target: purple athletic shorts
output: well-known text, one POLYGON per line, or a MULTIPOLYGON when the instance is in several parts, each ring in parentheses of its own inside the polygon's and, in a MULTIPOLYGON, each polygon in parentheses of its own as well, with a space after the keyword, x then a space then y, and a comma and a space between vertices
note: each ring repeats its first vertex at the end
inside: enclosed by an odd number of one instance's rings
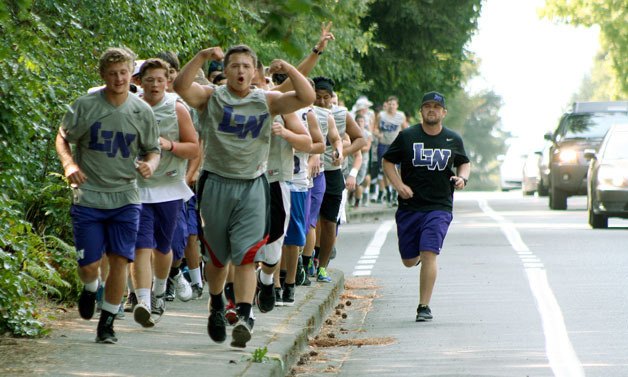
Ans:
POLYGON ((325 191, 326 191, 326 182, 325 175, 322 173, 313 179, 313 187, 309 189, 310 204, 308 216, 306 223, 307 225, 308 223, 310 227, 315 228, 318 220, 320 209, 325 191))
POLYGON ((192 196, 183 206, 177 219, 177 225, 174 233, 172 242, 173 260, 177 261, 183 258, 188 241, 188 237, 192 235, 198 235, 198 220, 197 218, 198 214, 196 208, 196 196, 192 196))
POLYGON ((141 205, 132 204, 116 209, 98 209, 76 205, 72 205, 70 213, 71 215, 74 234, 75 247, 77 251, 77 258, 79 266, 86 266, 101 259, 105 252, 125 257, 130 261, 134 261, 135 253, 135 246, 141 209, 141 205))
POLYGON ((445 211, 437 210, 424 212, 420 211, 398 210, 396 213, 396 218, 399 250, 402 259, 412 259, 418 256, 421 251, 429 251, 440 254, 448 228, 453 218, 452 213, 445 211))
POLYGON ((137 249, 155 249, 164 254, 168 254, 171 250, 174 233, 183 203, 181 199, 159 203, 143 203, 140 219, 140 223, 136 246, 137 249))

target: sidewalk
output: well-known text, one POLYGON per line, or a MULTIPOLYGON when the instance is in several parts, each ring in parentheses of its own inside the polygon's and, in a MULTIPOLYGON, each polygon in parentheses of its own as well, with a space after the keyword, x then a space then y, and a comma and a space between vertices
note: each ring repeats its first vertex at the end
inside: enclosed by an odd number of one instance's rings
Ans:
MULTIPOLYGON (((329 315, 344 287, 344 274, 332 268, 328 271, 333 279, 332 283, 317 283, 314 279, 310 287, 297 286, 296 301, 294 307, 277 307, 271 312, 262 314, 254 307, 256 321, 252 339, 245 350, 230 348, 231 332, 229 327, 227 340, 222 344, 216 344, 207 336, 208 296, 206 289, 202 300, 184 303, 177 300, 167 303, 167 312, 154 329, 144 329, 133 321, 131 313, 126 313, 126 319, 114 322, 119 341, 115 346, 94 343, 97 318, 87 321, 80 319, 75 307, 64 319, 56 321, 54 330, 48 338, 33 340, 17 340, 11 358, 0 357, 0 376, 184 376, 285 376, 306 349, 309 337, 315 336, 319 331, 322 321, 329 315), (268 350, 266 361, 262 363, 251 361, 253 352, 264 347, 268 350)), ((347 211, 347 220, 353 224, 392 215, 396 209, 372 203, 369 207, 352 208, 347 211)))
POLYGON ((254 307, 256 319, 252 339, 245 349, 230 348, 231 328, 228 328, 228 339, 222 344, 215 344, 207 335, 208 295, 205 289, 203 299, 184 303, 177 300, 167 303, 167 310, 161 321, 152 329, 145 329, 133 321, 131 313, 126 313, 126 318, 115 322, 114 326, 119 340, 116 345, 98 344, 94 341, 98 313, 90 322, 80 319, 74 307, 66 319, 55 323, 55 329, 48 338, 33 340, 16 340, 15 347, 4 350, 17 353, 8 358, 0 357, 0 376, 126 376, 142 377, 167 376, 285 376, 307 346, 308 339, 317 333, 322 321, 332 309, 344 286, 344 277, 341 271, 329 270, 333 283, 318 283, 314 281, 310 287, 297 287, 296 301, 294 307, 276 307, 272 312, 262 314, 254 307), (252 361, 251 357, 255 349, 268 347, 267 360, 262 363, 252 361), (20 352, 25 345, 28 352, 20 352))

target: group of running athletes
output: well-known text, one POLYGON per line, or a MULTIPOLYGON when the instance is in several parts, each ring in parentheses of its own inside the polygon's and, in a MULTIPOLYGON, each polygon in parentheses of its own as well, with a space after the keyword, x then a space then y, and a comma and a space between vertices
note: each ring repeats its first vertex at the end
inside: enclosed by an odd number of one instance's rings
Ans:
POLYGON ((161 53, 134 68, 135 57, 128 49, 110 48, 100 57, 99 72, 106 85, 76 100, 64 117, 56 141, 56 149, 74 194, 71 211, 80 277, 84 284, 78 303, 81 318, 92 319, 100 287, 102 293, 96 342, 117 343, 113 322, 120 315, 122 298, 127 287, 127 309, 133 312, 133 319, 145 328, 155 326, 165 311, 165 301, 177 296, 184 301, 203 296, 200 253, 205 261, 204 274, 210 297, 207 330, 211 339, 219 344, 227 339, 227 326, 233 326, 231 346, 243 348, 251 338, 254 302, 261 313, 270 311, 277 305, 294 305, 296 284, 308 285, 307 271, 323 284, 332 280, 326 271, 335 245, 344 190, 355 191, 367 173, 362 151, 368 151, 369 127, 378 140, 378 162, 399 131, 408 126, 395 98, 388 98, 387 109, 373 117, 365 106, 354 116, 344 107, 335 105, 334 80, 324 77, 306 78, 334 36, 326 23, 315 46, 297 68, 282 60, 273 60, 266 71, 253 50, 245 45, 232 46, 225 54, 219 46, 201 50, 179 72, 179 62, 173 53, 161 53), (207 62, 222 62, 225 85, 210 85, 199 72, 207 62), (141 89, 141 95, 128 94, 132 79, 141 89), (189 276, 184 277, 180 265, 185 256, 189 276), (272 88, 265 77, 272 76, 272 88))

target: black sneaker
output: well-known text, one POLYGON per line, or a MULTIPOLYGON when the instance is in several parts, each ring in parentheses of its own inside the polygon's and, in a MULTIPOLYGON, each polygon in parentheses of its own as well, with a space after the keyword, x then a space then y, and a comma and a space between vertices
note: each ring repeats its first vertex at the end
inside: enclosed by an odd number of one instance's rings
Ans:
POLYGON ((78 301, 78 308, 80 315, 83 319, 89 320, 94 316, 96 305, 96 298, 97 292, 90 292, 83 288, 78 301))
POLYGON ((305 285, 305 280, 307 279, 307 275, 305 269, 303 265, 302 257, 300 254, 297 262, 296 279, 296 284, 299 285, 305 285))
POLYGON ((234 327, 232 333, 232 339, 231 346, 237 348, 245 348, 247 343, 251 338, 252 330, 248 322, 241 316, 238 321, 234 327))
POLYGON ((430 320, 432 320, 433 316, 432 315, 431 310, 428 305, 419 305, 417 309, 416 322, 422 322, 430 320))
POLYGON ((286 306, 293 306, 295 301, 295 285, 286 285, 284 288, 282 297, 283 305, 286 306))
POLYGON ((203 294, 203 289, 202 285, 198 284, 194 284, 191 286, 193 294, 192 295, 192 299, 197 300, 197 299, 201 299, 203 294))
POLYGON ((258 290, 256 294, 256 303, 261 313, 265 313, 273 310, 275 305, 275 299, 274 284, 265 285, 260 281, 259 276, 262 270, 258 270, 257 281, 258 290))
POLYGON ((116 315, 105 311, 101 311, 101 315, 99 321, 97 329, 97 335, 95 340, 97 343, 114 344, 118 341, 113 328, 113 323, 116 315))
POLYGON ((165 301, 169 301, 170 302, 174 301, 175 297, 175 283, 173 279, 169 277, 167 280, 166 290, 165 295, 165 301))
POLYGON ((226 339, 226 329, 227 323, 224 310, 217 310, 211 309, 209 315, 207 328, 208 334, 213 341, 217 343, 223 343, 226 339))
POLYGON ((275 299, 275 306, 283 306, 282 295, 282 288, 280 287, 274 287, 275 299))
POLYGON ((124 304, 124 312, 133 312, 134 308, 138 304, 138 300, 136 295, 135 292, 130 292, 127 297, 126 301, 124 304))
POLYGON ((155 323, 159 322, 165 311, 166 307, 164 297, 164 295, 159 296, 155 296, 153 292, 151 295, 151 322, 155 323))

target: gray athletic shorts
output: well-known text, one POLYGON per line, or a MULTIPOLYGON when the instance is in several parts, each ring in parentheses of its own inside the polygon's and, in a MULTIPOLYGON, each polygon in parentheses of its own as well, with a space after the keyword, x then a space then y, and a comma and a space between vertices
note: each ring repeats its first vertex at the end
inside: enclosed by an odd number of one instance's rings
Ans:
POLYGON ((267 242, 269 230, 269 208, 270 198, 268 182, 263 175, 253 180, 242 180, 225 178, 203 170, 198 183, 198 199, 202 233, 199 237, 203 243, 203 256, 207 262, 210 258, 214 265, 220 267, 227 265, 230 260, 235 265, 242 265, 254 262, 255 257, 260 248, 267 242))

